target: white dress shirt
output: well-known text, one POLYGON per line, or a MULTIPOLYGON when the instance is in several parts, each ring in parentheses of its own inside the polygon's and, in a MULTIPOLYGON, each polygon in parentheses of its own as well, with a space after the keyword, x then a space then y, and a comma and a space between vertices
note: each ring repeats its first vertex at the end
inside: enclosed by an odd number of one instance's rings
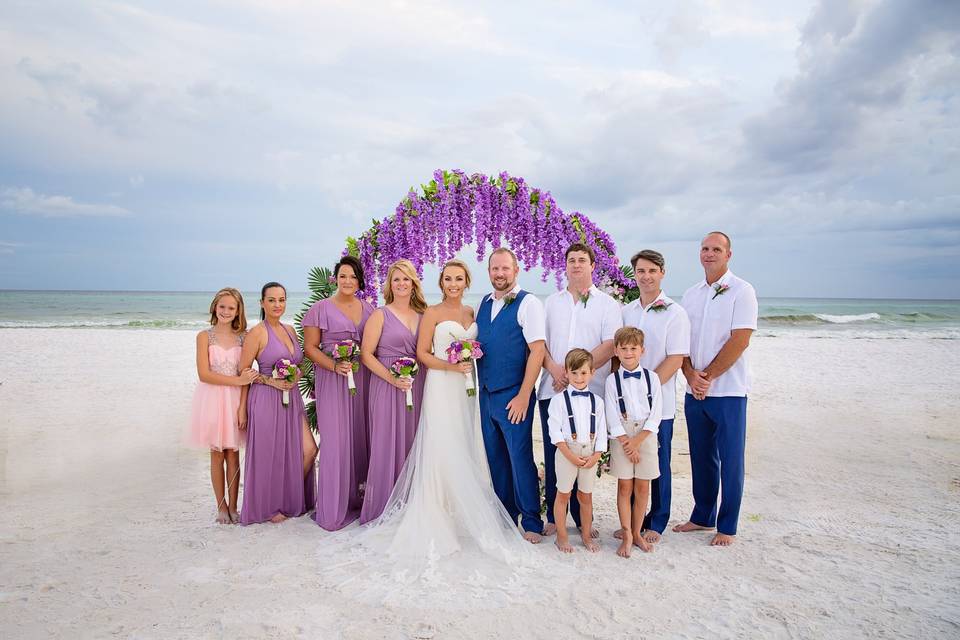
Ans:
MULTIPOLYGON (((548 428, 551 441, 554 445, 573 440, 565 401, 562 391, 552 398, 548 407, 548 428)), ((581 391, 570 385, 566 388, 571 396, 571 401, 577 433, 576 442, 582 444, 589 444, 590 438, 590 417, 591 402, 589 397, 577 396, 572 395, 574 391, 581 391)), ((594 394, 595 406, 595 435, 594 452, 607 452, 607 424, 604 413, 604 401, 602 396, 594 394)))
MULTIPOLYGON (((644 331, 644 352, 640 359, 640 365, 654 372, 668 356, 675 355, 688 356, 690 352, 690 323, 684 308, 661 292, 652 303, 644 307, 639 298, 623 307, 623 326, 632 326, 644 331), (662 311, 653 310, 649 308, 662 301, 667 307, 662 311)), ((665 420, 674 418, 676 409, 676 372, 670 378, 663 382, 662 387, 663 402, 661 419, 665 420)))
MULTIPOLYGON (((522 330, 524 338, 528 344, 545 339, 545 318, 543 304, 534 294, 528 292, 520 302, 517 311, 517 320, 522 330)), ((482 299, 481 306, 488 298, 492 300, 491 309, 491 322, 495 319, 501 310, 505 307, 504 298, 509 295, 517 295, 522 288, 517 283, 513 289, 498 300, 493 293, 489 294, 482 299)), ((475 311, 475 317, 479 317, 479 304, 475 311)))
MULTIPOLYGON (((662 386, 658 377, 654 371, 649 370, 651 387, 652 407, 647 398, 648 391, 645 377, 635 378, 627 378, 622 375, 625 372, 642 372, 643 367, 639 364, 636 369, 630 370, 621 366, 621 379, 624 403, 627 413, 626 420, 644 422, 642 429, 650 432, 654 435, 658 434, 662 411, 662 386)), ((604 393, 605 409, 610 437, 615 438, 626 434, 622 421, 616 386, 615 374, 611 373, 606 380, 604 393)))
MULTIPOLYGON (((612 339, 616 331, 623 326, 619 302, 595 286, 591 286, 586 306, 565 288, 549 296, 545 305, 546 329, 546 346, 551 358, 562 366, 567 353, 574 348, 583 348, 591 352, 603 342, 612 339)), ((604 381, 610 370, 610 362, 596 369, 589 386, 590 390, 599 395, 603 395, 604 381)), ((540 400, 552 398, 556 393, 553 389, 553 378, 545 367, 542 373, 538 396, 540 400)))
MULTIPOLYGON (((704 280, 691 287, 684 293, 681 303, 688 314, 691 326, 690 358, 693 368, 701 371, 711 363, 731 336, 732 329, 757 329, 758 303, 754 287, 728 270, 714 285, 710 285, 704 280), (724 292, 717 296, 717 287, 730 287, 724 292)), ((711 382, 707 395, 711 397, 745 396, 750 392, 752 374, 748 359, 748 348, 729 369, 711 382)), ((692 392, 688 385, 687 392, 692 392)))

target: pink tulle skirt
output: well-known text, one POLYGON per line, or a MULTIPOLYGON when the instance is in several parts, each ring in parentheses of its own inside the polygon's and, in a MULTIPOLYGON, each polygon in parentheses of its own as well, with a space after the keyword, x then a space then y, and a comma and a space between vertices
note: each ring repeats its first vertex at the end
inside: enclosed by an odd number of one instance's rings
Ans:
POLYGON ((191 417, 186 437, 187 443, 192 446, 221 451, 226 450, 238 450, 244 442, 244 434, 239 430, 237 414, 241 395, 240 387, 235 386, 215 385, 199 382, 194 394, 191 417))

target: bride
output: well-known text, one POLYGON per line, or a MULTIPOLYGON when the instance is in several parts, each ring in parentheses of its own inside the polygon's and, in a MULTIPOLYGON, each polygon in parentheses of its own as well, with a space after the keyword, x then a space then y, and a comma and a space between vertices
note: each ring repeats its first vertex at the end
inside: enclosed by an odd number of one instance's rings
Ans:
POLYGON ((387 601, 405 601, 405 597, 430 592, 431 607, 444 600, 456 607, 463 605, 464 586, 492 606, 491 596, 499 593, 515 597, 518 592, 528 593, 543 581, 543 557, 537 558, 494 492, 477 426, 478 409, 475 398, 467 395, 464 376, 473 375, 471 363, 452 364, 441 358, 452 341, 477 338, 472 309, 462 303, 462 296, 470 284, 470 274, 463 261, 451 260, 444 265, 439 279, 444 301, 427 309, 421 321, 417 347, 418 360, 427 368, 421 415, 415 440, 382 516, 367 525, 354 539, 349 560, 327 569, 341 568, 360 595, 387 601))

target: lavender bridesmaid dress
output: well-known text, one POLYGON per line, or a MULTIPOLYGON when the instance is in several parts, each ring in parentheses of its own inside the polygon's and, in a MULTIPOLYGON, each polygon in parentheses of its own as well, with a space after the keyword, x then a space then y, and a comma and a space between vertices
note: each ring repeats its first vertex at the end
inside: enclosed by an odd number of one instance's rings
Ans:
MULTIPOLYGON (((364 524, 376 518, 382 513, 413 442, 419 418, 426 371, 424 367, 414 378, 413 393, 413 410, 406 409, 406 393, 371 373, 368 396, 368 422, 370 426, 370 462, 359 523, 364 524)), ((383 307, 384 323, 380 339, 375 352, 376 359, 388 369, 400 357, 416 358, 417 334, 411 332, 407 326, 388 309, 383 307)))
MULTIPOLYGON (((279 513, 292 517, 301 516, 314 497, 312 474, 308 474, 309 481, 305 481, 303 471, 303 437, 304 403, 296 387, 289 392, 289 406, 282 406, 282 391, 263 384, 250 385, 247 400, 248 425, 243 485, 243 501, 240 519, 242 525, 264 522, 279 513)), ((276 362, 284 357, 297 365, 302 359, 303 353, 297 337, 286 329, 294 347, 292 354, 268 323, 264 323, 268 337, 267 344, 257 358, 258 370, 269 376, 276 362)))
MULTIPOLYGON (((315 520, 323 528, 331 531, 340 529, 359 517, 361 506, 360 485, 366 481, 368 462, 368 433, 366 402, 369 372, 364 366, 354 375, 357 395, 349 394, 347 378, 315 365, 315 389, 319 443, 319 461, 315 520)), ((321 329, 321 350, 329 355, 335 342, 351 338, 359 346, 365 324, 374 308, 363 300, 360 324, 356 325, 338 309, 330 298, 315 303, 305 315, 302 322, 304 327, 311 326, 321 329)))

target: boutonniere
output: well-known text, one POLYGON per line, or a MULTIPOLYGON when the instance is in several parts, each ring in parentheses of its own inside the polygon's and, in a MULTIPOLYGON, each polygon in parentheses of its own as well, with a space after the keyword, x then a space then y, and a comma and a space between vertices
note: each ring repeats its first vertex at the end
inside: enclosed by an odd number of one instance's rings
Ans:
POLYGON ((655 312, 664 312, 673 303, 668 303, 661 299, 657 299, 648 309, 655 312))
POLYGON ((516 299, 516 294, 511 293, 503 296, 503 301, 504 307, 511 305, 516 299))
POLYGON ((589 300, 591 294, 589 290, 588 290, 584 293, 579 294, 579 300, 583 305, 586 308, 588 300, 589 300))
POLYGON ((713 286, 714 294, 711 299, 711 300, 727 292, 730 288, 728 284, 723 284, 717 283, 713 286))

